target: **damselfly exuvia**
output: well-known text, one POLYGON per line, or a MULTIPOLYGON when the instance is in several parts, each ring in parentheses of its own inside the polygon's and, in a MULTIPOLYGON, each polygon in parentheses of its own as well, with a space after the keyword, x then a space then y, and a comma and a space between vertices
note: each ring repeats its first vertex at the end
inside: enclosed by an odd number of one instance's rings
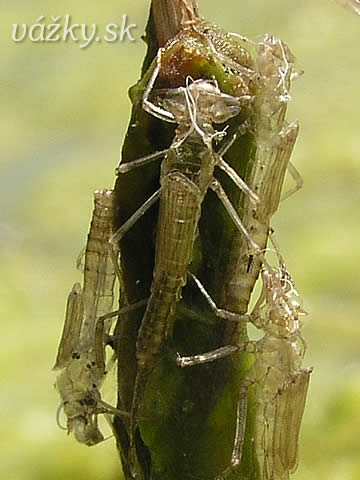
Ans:
MULTIPOLYGON (((240 465, 245 434, 248 398, 248 389, 254 389, 255 396, 254 401, 255 422, 252 439, 254 455, 257 465, 257 478, 264 480, 281 480, 289 478, 289 473, 296 469, 298 456, 298 445, 301 421, 303 416, 311 369, 302 369, 302 363, 305 352, 305 342, 301 334, 302 323, 300 317, 304 313, 299 295, 280 255, 278 268, 274 268, 264 264, 261 272, 263 287, 260 297, 251 313, 242 315, 231 312, 220 312, 233 321, 244 322, 251 322, 265 333, 259 341, 247 341, 240 344, 225 346, 213 351, 188 357, 178 357, 177 363, 182 367, 198 365, 217 360, 241 351, 254 354, 255 361, 240 388, 235 437, 230 464, 217 478, 224 479, 240 465)), ((204 291, 213 309, 216 307, 204 291)))
POLYGON ((218 196, 249 245, 249 249, 255 253, 259 250, 245 229, 220 184, 214 177, 214 168, 219 167, 249 196, 253 204, 258 203, 258 198, 238 175, 213 148, 215 138, 224 136, 224 132, 217 132, 212 124, 225 122, 239 113, 242 106, 248 106, 252 99, 248 94, 238 98, 222 93, 214 80, 193 80, 188 78, 186 86, 174 89, 152 90, 161 67, 162 50, 160 50, 157 63, 144 94, 143 105, 148 112, 164 121, 176 122, 178 126, 171 147, 165 151, 121 165, 118 169, 119 174, 165 156, 161 169, 160 188, 119 230, 112 239, 116 243, 124 234, 147 210, 159 197, 160 205, 157 230, 155 266, 150 298, 139 331, 137 343, 137 357, 138 367, 133 402, 130 437, 132 444, 137 425, 147 379, 157 360, 164 341, 171 331, 176 305, 180 298, 181 290, 186 283, 189 265, 192 259, 194 243, 203 200, 208 190, 212 189, 218 196))
MULTIPOLYGON (((255 147, 244 176, 245 181, 261 200, 254 207, 247 196, 242 195, 236 208, 246 229, 262 252, 266 248, 271 217, 278 208, 285 174, 287 169, 295 179, 296 183, 295 191, 302 185, 301 177, 290 162, 290 158, 297 136, 299 128, 297 122, 288 124, 285 119, 287 104, 290 98, 290 80, 298 75, 294 65, 294 57, 285 43, 276 37, 267 35, 257 44, 241 36, 242 41, 255 48, 255 63, 258 76, 258 90, 253 102, 254 118, 252 127, 255 147)), ((241 234, 235 233, 230 252, 222 291, 226 308, 242 313, 246 313, 252 290, 257 280, 263 259, 259 256, 254 256, 241 234)), ((236 336, 236 331, 232 332, 234 326, 230 325, 226 341, 231 342, 236 336)))
POLYGON ((75 284, 68 298, 65 322, 54 369, 60 370, 55 385, 61 396, 61 404, 58 410, 58 424, 62 408, 67 418, 67 433, 73 432, 78 441, 89 446, 96 444, 103 440, 103 436, 98 426, 98 414, 129 415, 113 407, 102 400, 100 391, 105 375, 105 345, 102 334, 109 331, 110 326, 102 321, 102 317, 111 312, 114 298, 114 285, 116 276, 118 251, 112 250, 109 240, 114 231, 112 226, 114 209, 112 190, 95 191, 95 203, 92 220, 85 251, 85 263, 82 289, 79 283, 75 284), (101 339, 95 336, 101 334, 101 339), (100 324, 102 328, 96 328, 100 324))

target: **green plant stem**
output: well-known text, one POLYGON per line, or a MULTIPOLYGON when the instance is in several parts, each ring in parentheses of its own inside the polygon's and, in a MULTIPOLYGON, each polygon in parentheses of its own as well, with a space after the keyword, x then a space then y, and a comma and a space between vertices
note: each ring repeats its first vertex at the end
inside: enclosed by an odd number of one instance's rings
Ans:
MULTIPOLYGON (((190 355, 211 350, 227 343, 230 337, 236 335, 236 343, 247 341, 246 328, 240 327, 234 330, 231 325, 213 314, 196 286, 189 280, 182 293, 182 299, 178 306, 173 334, 163 345, 163 352, 147 386, 137 444, 138 458, 143 471, 142 480, 191 480, 198 478, 211 480, 229 465, 234 437, 237 401, 242 380, 253 360, 250 354, 237 354, 230 358, 193 368, 181 369, 175 364, 176 354, 190 355)), ((174 134, 174 127, 147 114, 142 107, 143 93, 151 75, 158 46, 165 46, 158 82, 159 88, 175 88, 185 85, 187 77, 215 79, 223 92, 239 97, 245 92, 239 73, 229 68, 222 58, 247 68, 252 66, 252 57, 224 32, 210 23, 198 18, 196 2, 165 1, 154 1, 146 32, 148 51, 143 64, 141 80, 129 91, 133 106, 130 122, 122 152, 122 162, 128 162, 167 148, 174 134), (185 24, 191 14, 196 25, 185 24), (175 33, 177 41, 170 41, 175 33), (171 16, 170 26, 165 24, 171 16)), ((238 233, 233 223, 216 197, 209 192, 203 203, 198 235, 190 268, 206 285, 209 292, 219 305, 224 305, 225 298, 222 289, 227 280, 227 266, 231 263, 238 233)), ((154 249, 158 209, 155 205, 138 221, 120 242, 122 267, 127 301, 131 304, 148 297, 153 276, 155 253, 154 249)), ((116 329, 118 337, 118 408, 130 412, 136 372, 136 341, 144 310, 140 309, 120 317, 116 329)), ((117 211, 114 226, 119 227, 159 188, 160 162, 155 162, 117 177, 115 187, 117 211)), ((255 161, 256 142, 253 129, 250 129, 238 138, 226 157, 227 161, 245 180, 255 161)), ((258 476, 252 441, 254 411, 250 396, 241 466, 228 478, 232 480, 256 480, 258 476)), ((131 480, 129 461, 129 427, 127 419, 116 417, 113 424, 126 480, 131 480)), ((241 192, 221 171, 215 175, 224 187, 233 205, 241 205, 241 192)), ((244 121, 257 122, 245 107, 239 117, 228 125, 228 136, 244 121)), ((248 300, 231 304, 240 313, 247 312, 248 300)), ((256 95, 258 87, 255 82, 247 86, 251 95, 256 95)))

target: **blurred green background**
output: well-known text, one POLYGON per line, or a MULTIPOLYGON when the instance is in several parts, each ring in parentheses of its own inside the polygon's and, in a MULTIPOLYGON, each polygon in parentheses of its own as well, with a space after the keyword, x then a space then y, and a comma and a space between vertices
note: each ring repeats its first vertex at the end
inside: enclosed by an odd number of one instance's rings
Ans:
MULTIPOLYGON (((2 4, 0 88, 1 94, 0 257, 1 273, 0 304, 2 323, 0 351, 1 372, 0 421, 0 477, 7 480, 85 479, 92 480, 120 478, 119 467, 112 439, 94 448, 85 448, 56 427, 55 414, 59 399, 53 387, 54 374, 51 370, 62 326, 66 295, 80 275, 74 268, 75 258, 86 240, 95 189, 112 186, 130 110, 127 89, 137 80, 145 49, 140 38, 147 20, 149 0, 96 2, 89 0, 49 2, 36 0, 2 4), (98 24, 101 29, 108 23, 119 23, 124 12, 136 26, 136 42, 95 43, 83 50, 76 43, 14 43, 11 39, 12 23, 34 24, 40 15, 46 16, 45 24, 52 23, 51 16, 71 14, 74 23, 98 24)), ((360 201, 360 89, 360 19, 329 0, 279 0, 223 1, 218 13, 218 0, 200 0, 201 14, 228 30, 252 36, 268 32, 279 36, 289 44, 306 74, 294 86, 289 119, 299 119, 301 127, 293 161, 304 177, 305 187, 282 205, 273 222, 284 257, 310 314, 304 330, 308 345, 306 364, 315 366, 301 436, 301 461, 294 480, 360 480, 360 341, 359 248, 360 228, 358 208, 360 201)))

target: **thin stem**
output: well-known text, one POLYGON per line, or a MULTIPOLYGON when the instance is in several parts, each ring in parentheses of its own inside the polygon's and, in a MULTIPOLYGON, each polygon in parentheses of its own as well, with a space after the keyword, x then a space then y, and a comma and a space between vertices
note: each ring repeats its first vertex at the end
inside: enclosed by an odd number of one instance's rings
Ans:
POLYGON ((152 9, 158 46, 161 47, 165 45, 167 41, 174 37, 183 27, 186 22, 196 21, 199 17, 198 12, 197 0, 152 0, 152 9))

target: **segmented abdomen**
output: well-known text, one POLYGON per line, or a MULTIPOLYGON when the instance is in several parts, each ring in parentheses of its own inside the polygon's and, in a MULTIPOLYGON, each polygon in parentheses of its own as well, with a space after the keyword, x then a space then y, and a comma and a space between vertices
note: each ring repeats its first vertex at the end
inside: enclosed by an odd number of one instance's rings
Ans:
MULTIPOLYGON (((114 196, 112 190, 95 191, 95 198, 94 209, 85 252, 85 263, 84 274, 83 295, 85 314, 85 319, 82 331, 82 337, 90 337, 90 343, 94 334, 96 319, 103 315, 112 311, 114 295, 115 268, 111 254, 110 245, 109 241, 113 233, 113 222, 114 208, 113 204, 114 196)), ((85 343, 89 338, 83 338, 85 343)))
POLYGON ((150 298, 144 315, 139 333, 137 345, 137 356, 140 364, 148 364, 149 360, 159 353, 163 340, 171 330, 172 322, 177 303, 180 298, 182 287, 186 284, 188 267, 191 262, 196 231, 201 209, 201 197, 200 190, 186 177, 179 172, 175 172, 167 175, 163 178, 160 205, 156 244, 156 260, 150 298))

